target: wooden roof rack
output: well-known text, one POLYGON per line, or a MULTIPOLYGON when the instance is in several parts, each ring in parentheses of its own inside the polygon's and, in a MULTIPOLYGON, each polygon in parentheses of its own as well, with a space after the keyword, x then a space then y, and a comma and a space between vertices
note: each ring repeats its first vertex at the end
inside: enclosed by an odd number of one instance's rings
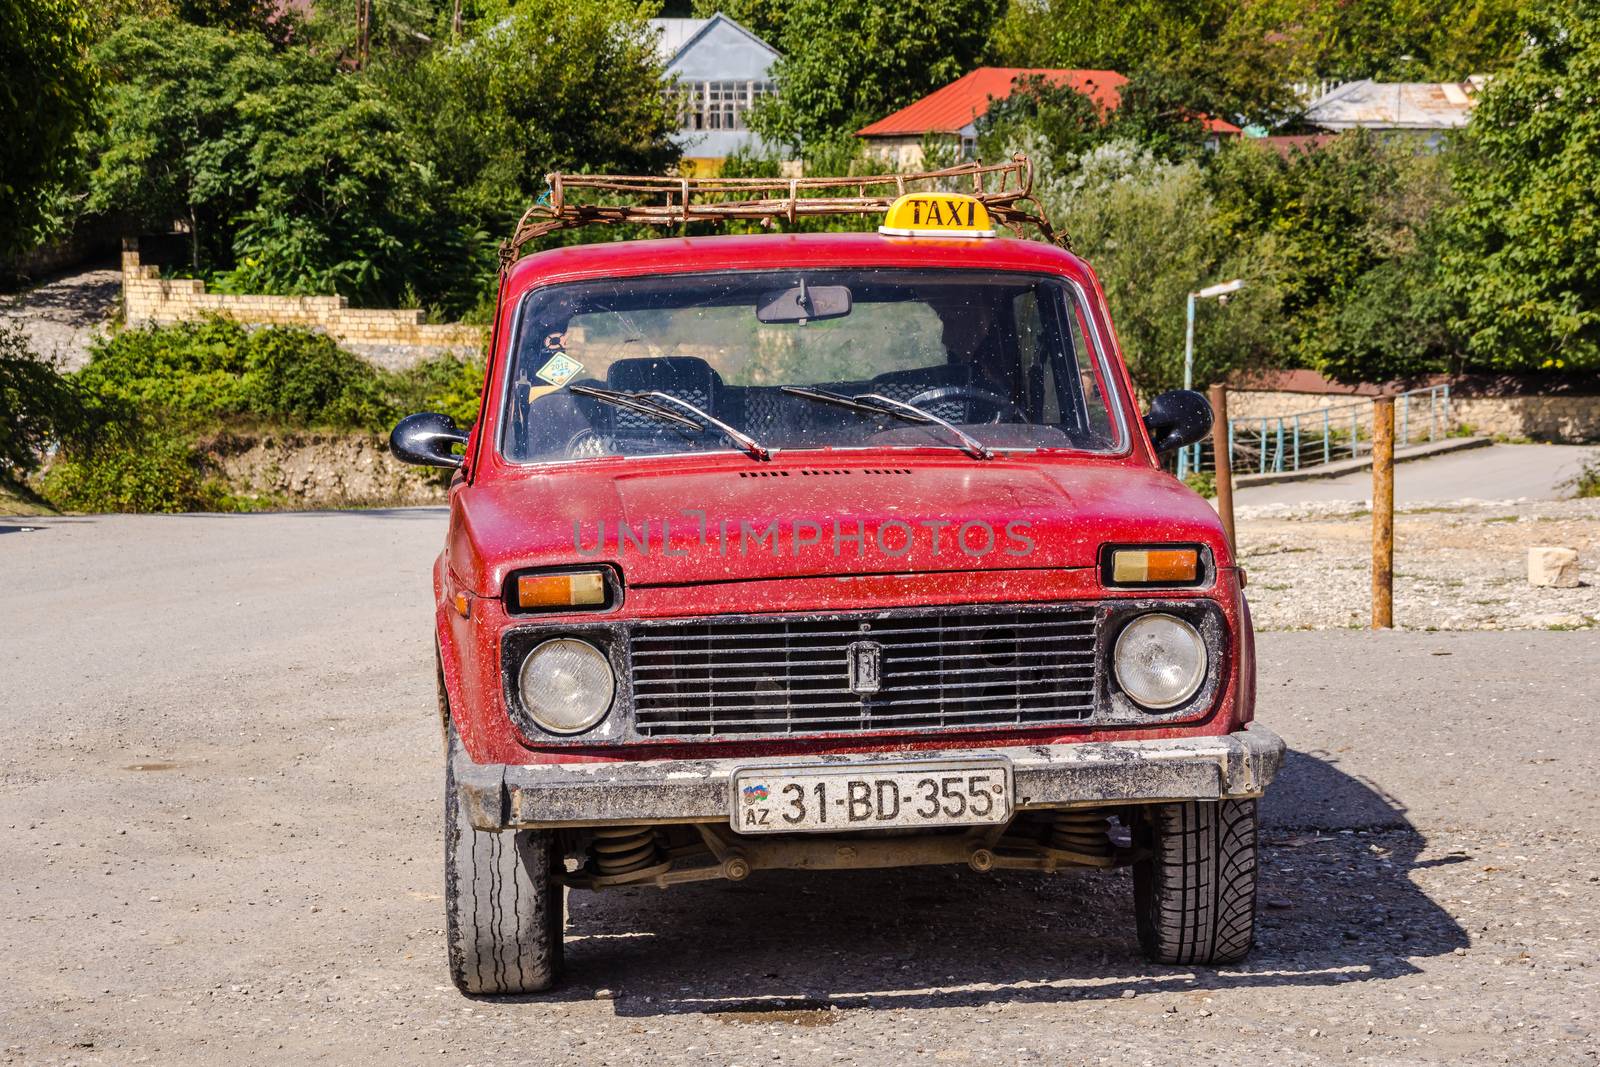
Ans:
POLYGON ((629 223, 669 226, 736 219, 757 220, 768 226, 808 217, 878 213, 905 193, 939 191, 967 193, 982 201, 993 219, 1022 237, 1024 225, 1033 225, 1046 240, 1059 240, 1032 191, 1033 169, 1027 157, 1019 154, 1006 163, 986 165, 974 162, 932 171, 860 176, 775 178, 708 178, 547 174, 548 192, 524 213, 511 239, 501 247, 501 265, 508 268, 528 242, 553 232, 587 225, 629 223))

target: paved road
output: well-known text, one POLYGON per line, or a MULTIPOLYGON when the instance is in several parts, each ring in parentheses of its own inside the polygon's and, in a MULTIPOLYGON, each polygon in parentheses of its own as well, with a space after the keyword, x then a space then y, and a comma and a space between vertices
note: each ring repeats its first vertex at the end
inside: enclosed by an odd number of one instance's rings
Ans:
MULTIPOLYGON (((1554 445, 1494 445, 1406 463, 1396 466, 1396 498, 1399 503, 1470 498, 1491 500, 1556 499, 1571 495, 1560 483, 1574 476, 1585 458, 1600 456, 1600 450, 1592 446, 1554 445)), ((1335 478, 1276 484, 1238 490, 1235 496, 1237 506, 1336 500, 1365 500, 1371 497, 1371 472, 1363 471, 1335 478)))
POLYGON ((1135 1063, 1519 1062, 1594 1064, 1600 999, 1600 780, 1594 772, 1600 633, 1273 633, 1262 636, 1261 712, 1295 750, 1266 804, 1260 946, 1247 965, 1222 971, 1146 966, 1135 953, 1126 876, 980 874, 959 870, 757 875, 745 883, 572 895, 568 919, 570 982, 552 997, 499 1004, 462 999, 444 975, 440 889, 440 752, 433 722, 426 567, 444 525, 439 510, 354 514, 44 519, 35 532, 0 533, 0 663, 8 741, 0 762, 0 1063, 478 1063, 1135 1063))

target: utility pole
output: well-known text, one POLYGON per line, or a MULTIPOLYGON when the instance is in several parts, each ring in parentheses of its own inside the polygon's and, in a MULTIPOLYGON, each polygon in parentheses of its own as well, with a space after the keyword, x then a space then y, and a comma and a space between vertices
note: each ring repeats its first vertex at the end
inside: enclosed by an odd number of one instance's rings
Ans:
POLYGON ((1210 398, 1213 411, 1212 437, 1214 460, 1216 498, 1219 515, 1223 524, 1230 552, 1237 558, 1232 487, 1230 436, 1227 411, 1227 386, 1218 384, 1210 387, 1210 398))
POLYGON ((1394 478, 1393 460, 1394 438, 1394 406, 1392 397, 1381 397, 1374 401, 1373 424, 1373 489, 1372 506, 1373 526, 1372 549, 1372 628, 1376 630, 1393 628, 1393 598, 1394 478))

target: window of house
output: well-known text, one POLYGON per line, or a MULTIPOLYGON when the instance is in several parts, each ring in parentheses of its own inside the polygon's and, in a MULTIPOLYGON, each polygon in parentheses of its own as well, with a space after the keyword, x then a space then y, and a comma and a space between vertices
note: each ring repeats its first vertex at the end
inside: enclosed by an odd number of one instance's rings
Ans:
POLYGON ((680 83, 677 90, 680 128, 699 131, 722 130, 746 130, 746 114, 759 100, 775 91, 774 83, 762 81, 704 81, 680 83))

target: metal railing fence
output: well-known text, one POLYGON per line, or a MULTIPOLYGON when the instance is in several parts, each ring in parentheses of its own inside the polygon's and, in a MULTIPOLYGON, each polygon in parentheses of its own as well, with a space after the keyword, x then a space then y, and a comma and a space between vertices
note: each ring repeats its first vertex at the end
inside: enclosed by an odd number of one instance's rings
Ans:
MULTIPOLYGON (((1295 471, 1370 454, 1371 448, 1374 404, 1368 398, 1353 402, 1278 416, 1229 418, 1227 430, 1232 468, 1235 475, 1295 471)), ((1444 384, 1395 394, 1395 448, 1448 437, 1452 430, 1449 384, 1444 384)), ((1210 439, 1189 448, 1187 456, 1180 456, 1179 476, 1191 470, 1216 470, 1210 439)))

